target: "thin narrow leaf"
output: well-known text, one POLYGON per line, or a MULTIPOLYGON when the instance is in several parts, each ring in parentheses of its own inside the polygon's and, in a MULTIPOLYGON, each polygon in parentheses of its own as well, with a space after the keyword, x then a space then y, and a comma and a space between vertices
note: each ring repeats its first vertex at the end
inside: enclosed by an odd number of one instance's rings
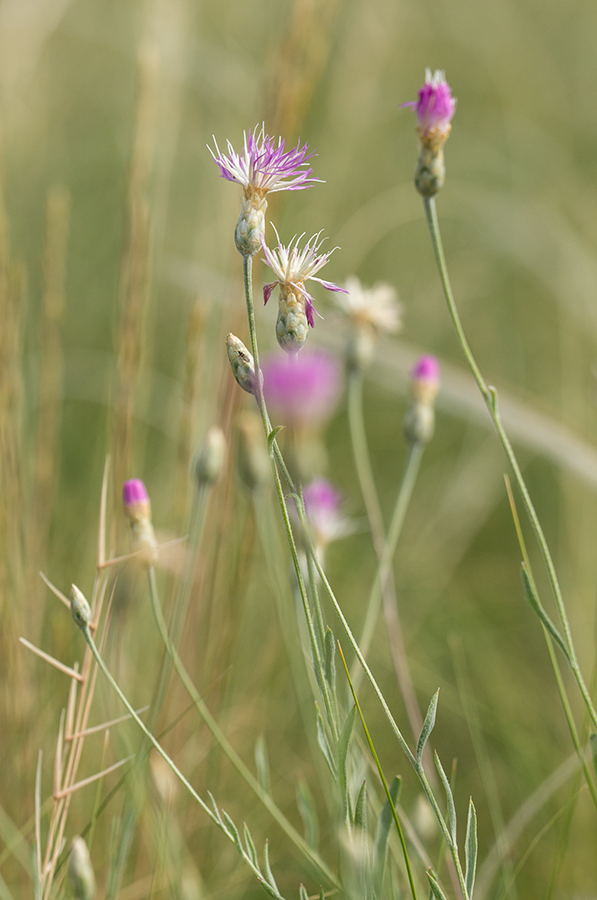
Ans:
POLYGON ((345 821, 349 821, 351 808, 348 786, 347 767, 347 757, 356 719, 357 710, 355 705, 349 712, 337 745, 337 757, 338 779, 343 801, 345 821))
POLYGON ((431 869, 426 872, 429 881, 431 893, 435 900, 447 900, 447 899, 439 884, 439 883, 435 874, 431 869))
POLYGON ((309 896, 307 891, 302 883, 301 882, 299 889, 299 894, 300 900, 309 900, 309 896))
POLYGON ((437 753, 434 754, 435 763, 446 794, 447 802, 449 829, 454 847, 457 842, 457 828, 456 813, 452 790, 437 753))
POLYGON ((317 849, 319 842, 319 826, 316 805, 312 794, 307 784, 303 779, 299 779, 297 786, 297 805, 304 827, 305 839, 311 848, 317 849))
MULTIPOLYGON (((379 816, 377 823, 373 854, 374 864, 374 889, 376 897, 381 898, 385 868, 387 856, 387 850, 390 832, 393 822, 393 813, 388 799, 386 799, 379 816)), ((389 790, 392 803, 395 808, 397 804, 401 785, 401 778, 397 776, 392 780, 389 790)))
POLYGON ((280 425, 275 427, 274 427, 267 437, 267 444, 269 452, 273 452, 273 445, 275 440, 278 434, 283 430, 285 426, 280 425))
POLYGON ((255 744, 255 760, 258 779, 261 786, 267 794, 271 794, 271 784, 269 762, 267 747, 264 736, 260 734, 255 744))
POLYGON ((465 861, 466 865, 465 874, 465 882, 469 900, 472 900, 476 869, 478 848, 477 837, 477 814, 472 799, 470 797, 467 821, 465 843, 465 861))
POLYGON ((324 639, 324 669, 326 680, 331 690, 335 693, 336 683, 335 653, 336 647, 335 639, 331 629, 327 627, 324 639))
POLYGON ((325 730, 324 724, 318 709, 316 721, 317 725, 317 734, 318 742, 330 769, 331 772, 335 780, 338 781, 338 772, 331 748, 330 747, 325 730))
POLYGON ((366 781, 363 781, 363 783, 358 794, 355 806, 354 821, 355 826, 366 832, 367 830, 367 798, 366 781))
POLYGON ((230 837, 241 854, 244 855, 244 853, 238 830, 233 820, 225 810, 222 810, 222 815, 230 837))
POLYGON ((524 597, 531 608, 539 618, 554 640, 558 645, 566 657, 569 663, 571 662, 569 651, 559 631, 541 604, 534 585, 524 562, 521 565, 521 573, 524 597))
POLYGON ((264 848, 264 869, 267 881, 275 891, 279 894, 279 890, 272 871, 269 859, 269 845, 267 839, 264 848))
POLYGON ((439 694, 439 687, 431 700, 425 718, 418 741, 416 753, 417 761, 420 767, 422 762, 425 745, 435 725, 439 694))
POLYGON ((597 776, 597 733, 594 733, 589 736, 589 743, 593 764, 595 772, 597 776))
POLYGON ((250 859, 253 865, 256 869, 259 869, 258 859, 256 849, 251 835, 248 826, 243 822, 243 828, 246 848, 250 859))

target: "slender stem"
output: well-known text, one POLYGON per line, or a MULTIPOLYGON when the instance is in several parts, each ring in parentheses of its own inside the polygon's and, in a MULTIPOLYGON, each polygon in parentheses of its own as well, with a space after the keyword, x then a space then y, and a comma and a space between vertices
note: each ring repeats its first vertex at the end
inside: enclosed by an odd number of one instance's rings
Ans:
POLYGON ((288 837, 292 840, 318 872, 338 888, 338 883, 333 874, 315 851, 311 848, 283 814, 270 795, 261 785, 236 752, 222 731, 194 684, 184 665, 170 636, 160 603, 155 571, 152 566, 148 572, 150 600, 158 631, 174 667, 192 701, 217 742, 231 762, 288 837))
POLYGON ((443 292, 447 303, 450 315, 465 357, 485 402, 511 467, 529 519, 536 536, 541 551, 564 632, 564 637, 570 656, 570 665, 593 724, 597 729, 597 714, 578 663, 571 630, 555 567, 544 533, 533 504, 512 446, 503 427, 497 404, 497 391, 487 385, 478 367, 466 338, 454 300, 448 275, 434 199, 424 197, 424 207, 443 292))
POLYGON ((410 445, 406 464, 397 497, 386 541, 382 552, 377 571, 367 604, 367 612, 359 646, 364 656, 368 654, 384 591, 387 587, 397 546, 418 473, 424 447, 419 441, 418 443, 410 445))
POLYGON ((272 428, 266 406, 260 374, 259 355, 254 310, 252 286, 252 256, 243 256, 243 271, 245 294, 252 355, 254 359, 257 385, 255 395, 266 438, 274 455, 272 463, 275 485, 295 570, 311 643, 317 679, 324 702, 327 717, 334 734, 335 741, 339 736, 339 729, 325 676, 321 655, 318 644, 308 596, 302 573, 297 549, 289 517, 279 473, 279 467, 292 490, 296 494, 295 488, 275 439, 271 440, 272 428))

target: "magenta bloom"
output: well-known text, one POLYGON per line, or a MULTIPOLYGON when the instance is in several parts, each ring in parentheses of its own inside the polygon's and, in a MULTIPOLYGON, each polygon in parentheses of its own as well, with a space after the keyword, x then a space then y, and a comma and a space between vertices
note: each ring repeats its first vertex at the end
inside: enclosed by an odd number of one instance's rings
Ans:
POLYGON ((444 73, 438 69, 432 76, 431 70, 427 69, 426 73, 425 82, 418 95, 418 100, 405 103, 401 105, 415 110, 417 117, 417 129, 422 138, 428 135, 433 131, 441 133, 449 132, 451 120, 454 114, 456 106, 456 100, 452 97, 450 88, 445 79, 444 73))
POLYGON ((126 507, 139 503, 144 503, 150 500, 144 482, 139 479, 132 479, 124 482, 123 489, 123 505, 126 507))
POLYGON ((424 355, 418 360, 413 369, 411 377, 411 386, 413 395, 416 399, 428 404, 433 402, 439 390, 440 382, 440 367, 438 359, 431 355, 424 355))
POLYGON ((244 147, 240 154, 236 152, 229 141, 227 141, 228 154, 221 153, 214 136, 215 152, 208 148, 223 177, 227 180, 241 184, 248 191, 254 190, 263 196, 269 191, 298 190, 307 188, 321 180, 311 176, 312 169, 308 166, 308 160, 316 154, 308 152, 308 143, 301 146, 299 140, 295 148, 285 152, 285 141, 280 137, 277 142, 264 132, 266 127, 262 124, 244 134, 244 147))
POLYGON ((266 263, 277 277, 276 281, 266 284, 263 289, 264 305, 268 302, 274 288, 279 284, 282 300, 289 294, 296 294, 304 303, 308 324, 314 328, 314 300, 304 287, 305 280, 316 281, 330 291, 348 293, 348 290, 314 276, 325 265, 336 248, 322 254, 318 252, 323 242, 318 242, 321 232, 311 237, 302 250, 298 250, 298 243, 303 235, 294 237, 287 247, 282 246, 277 231, 278 247, 273 251, 268 248, 262 237, 262 246, 266 263))
POLYGON ((340 366, 334 357, 322 350, 305 351, 291 357, 278 354, 269 358, 262 366, 265 398, 271 413, 277 418, 289 425, 300 426, 319 427, 329 419, 337 406, 341 390, 340 366))

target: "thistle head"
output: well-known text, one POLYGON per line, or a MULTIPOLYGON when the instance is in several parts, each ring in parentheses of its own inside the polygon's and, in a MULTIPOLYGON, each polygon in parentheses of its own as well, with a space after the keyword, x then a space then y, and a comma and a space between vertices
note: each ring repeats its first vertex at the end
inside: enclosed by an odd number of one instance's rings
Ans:
POLYGON ((84 629, 88 627, 92 621, 92 614, 90 606, 84 595, 74 583, 71 587, 70 597, 71 613, 73 619, 79 628, 84 629))
POLYGON ((445 170, 443 152, 443 147, 451 131, 451 120, 455 112, 456 102, 446 81, 444 73, 438 70, 433 74, 427 68, 425 82, 419 93, 417 100, 402 104, 415 110, 417 118, 417 130, 420 145, 415 177, 415 185, 423 197, 432 197, 441 189, 445 180, 445 170))
POLYGON ((335 304, 349 324, 350 335, 346 351, 346 358, 349 369, 358 371, 364 369, 372 360, 377 339, 383 334, 395 334, 401 329, 402 307, 397 298, 397 291, 389 284, 379 283, 370 288, 364 287, 356 276, 351 276, 344 282, 347 293, 335 295, 333 299, 335 304))
POLYGON ((144 483, 139 479, 130 479, 123 484, 123 505, 125 516, 129 519, 131 534, 131 549, 133 553, 143 551, 140 555, 141 561, 147 566, 153 566, 157 559, 157 542, 151 520, 151 503, 144 483))
POLYGON ((438 360, 433 356, 426 355, 419 358, 412 372, 411 379, 411 392, 412 400, 404 419, 403 428, 407 443, 412 446, 418 444, 426 445, 431 439, 434 432, 435 423, 434 402, 440 386, 440 369, 438 360))

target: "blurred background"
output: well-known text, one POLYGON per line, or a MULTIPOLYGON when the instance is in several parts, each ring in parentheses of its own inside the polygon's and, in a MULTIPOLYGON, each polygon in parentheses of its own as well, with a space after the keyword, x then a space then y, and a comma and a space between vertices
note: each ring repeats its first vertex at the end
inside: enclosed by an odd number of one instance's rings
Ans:
MULTIPOLYGON (((505 459, 462 360, 442 298, 421 203, 411 183, 417 151, 413 114, 399 104, 416 98, 426 67, 443 69, 459 103, 446 151, 447 180, 437 204, 457 303, 481 370, 499 392, 504 416, 556 559, 585 676, 594 683, 597 487, 595 355, 597 320, 596 6, 573 0, 400 0, 226 0, 2 0, 0 7, 0 127, 2 206, 0 212, 1 686, 0 861, 9 899, 32 894, 22 837, 30 841, 37 753, 44 747, 44 797, 50 791, 52 750, 67 689, 64 678, 16 643, 22 634, 71 666, 83 651, 67 614, 39 580, 40 569, 66 594, 72 581, 90 593, 95 569, 100 490, 106 457, 110 453, 109 540, 114 553, 127 552, 118 499, 123 478, 143 477, 152 496, 155 527, 163 540, 185 533, 192 489, 189 473, 193 453, 210 425, 222 425, 232 445, 227 474, 212 494, 182 653, 198 684, 234 746, 250 765, 260 734, 268 746, 274 794, 299 828, 294 785, 301 778, 318 794, 312 710, 304 718, 293 682, 266 557, 273 554, 293 612, 285 548, 279 537, 265 550, 257 535, 252 504, 235 473, 235 424, 246 403, 230 376, 223 341, 230 330, 247 340, 240 259, 232 241, 241 190, 221 179, 206 144, 241 146, 243 131, 265 120, 267 132, 315 149, 314 174, 326 182, 307 191, 272 196, 268 212, 283 240, 323 230, 335 252, 324 276, 339 283, 354 273, 366 284, 394 284, 403 304, 403 332, 383 342, 365 383, 366 421, 383 512, 390 514, 405 457, 402 429, 409 369, 419 351, 439 356, 443 372, 435 438, 427 449, 396 559, 395 574, 407 656, 421 708, 442 687, 434 741, 447 768, 456 759, 455 791, 460 818, 472 793, 480 821, 480 896, 502 897, 498 842, 518 885, 507 896, 596 897, 595 815, 570 758, 574 753, 540 626, 522 600, 517 543, 504 485, 505 459)), ((181 796, 171 805, 169 830, 179 883, 150 882, 159 817, 149 801, 113 895, 126 900, 158 894, 191 897, 258 896, 261 892, 214 827, 181 796)), ((319 886, 214 748, 211 737, 189 712, 167 739, 184 771, 269 845, 281 890, 319 886)), ((350 450, 345 404, 341 398, 324 435, 320 470, 341 490, 354 532, 329 549, 328 571, 348 618, 359 633, 375 562, 350 450)), ((137 707, 146 703, 162 658, 142 582, 127 573, 117 582, 107 657, 137 707)), ((413 816, 419 791, 371 695, 363 688, 362 701, 387 774, 404 774, 403 806, 413 816)), ((102 814, 92 854, 102 892, 123 800, 118 793, 102 814)), ((396 716, 408 731, 381 621, 369 656, 396 716)), ((322 315, 308 341, 341 356, 344 334, 322 291, 315 292, 322 315)), ((279 353, 274 336, 275 311, 257 306, 261 350, 279 353)), ((68 836, 86 827, 94 788, 73 800, 68 836)), ((188 700, 174 684, 164 714, 164 727, 186 709, 188 700)), ((100 688, 97 719, 119 714, 117 704, 100 688)), ((177 566, 175 557, 161 576, 167 603, 177 566)), ((88 745, 88 774, 100 767, 102 747, 88 745)), ((322 853, 330 840, 323 799, 320 804, 322 853)), ((256 295, 270 270, 255 263, 256 295)))

